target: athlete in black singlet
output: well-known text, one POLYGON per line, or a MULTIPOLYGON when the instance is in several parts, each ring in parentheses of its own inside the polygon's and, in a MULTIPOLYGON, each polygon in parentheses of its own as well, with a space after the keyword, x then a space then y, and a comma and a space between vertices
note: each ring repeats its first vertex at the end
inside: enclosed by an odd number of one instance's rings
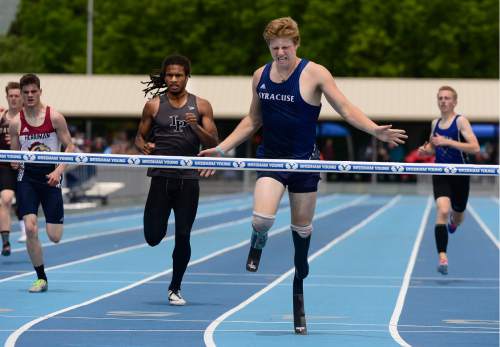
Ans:
MULTIPOLYGON (((17 171, 13 169, 9 163, 0 163, 0 232, 2 239, 2 249, 1 254, 4 256, 9 256, 11 252, 11 248, 9 240, 9 236, 11 228, 11 208, 16 188, 16 183, 17 171)), ((8 104, 8 108, 0 113, 0 150, 10 150, 10 143, 9 126, 12 119, 14 119, 22 107, 22 103, 20 86, 18 82, 9 82, 6 87, 6 97, 8 104)), ((21 242, 23 239, 24 229, 21 227, 21 242)), ((24 223, 21 221, 20 225, 24 228, 24 223)))
MULTIPOLYGON (((190 62, 185 56, 171 55, 164 60, 159 75, 152 75, 146 93, 156 89, 156 95, 145 104, 135 143, 141 153, 154 155, 197 156, 201 145, 208 147, 215 146, 218 142, 217 130, 214 123, 212 107, 208 101, 187 92, 186 86, 190 73, 190 62), (166 87, 166 91, 161 89, 166 87)), ((181 282, 191 255, 190 234, 197 210, 199 195, 198 172, 194 170, 183 170, 150 168, 147 175, 151 177, 151 184, 144 212, 144 236, 149 245, 156 246, 166 235, 169 216, 173 208, 175 219, 175 247, 173 251, 173 272, 168 294, 169 304, 174 305, 186 305, 180 292, 181 282)))

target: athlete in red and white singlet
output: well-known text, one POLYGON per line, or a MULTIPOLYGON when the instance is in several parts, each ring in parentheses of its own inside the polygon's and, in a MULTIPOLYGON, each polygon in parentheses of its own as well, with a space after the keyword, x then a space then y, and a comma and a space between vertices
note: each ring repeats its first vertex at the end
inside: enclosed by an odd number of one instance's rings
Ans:
MULTIPOLYGON (((48 283, 44 268, 41 244, 38 235, 38 226, 37 217, 39 206, 41 205, 45 216, 47 233, 50 240, 56 243, 61 240, 63 229, 64 213, 61 186, 62 175, 66 165, 61 164, 25 163, 21 165, 12 162, 14 168, 20 165, 17 186, 17 197, 20 215, 24 218, 27 237, 27 250, 38 278, 29 289, 29 292, 43 292, 48 290, 48 283)), ((75 148, 71 141, 71 137, 64 116, 58 112, 41 103, 40 98, 42 92, 39 78, 33 74, 27 74, 22 77, 20 81, 21 92, 23 100, 23 108, 20 112, 19 117, 14 118, 9 127, 9 133, 11 140, 11 149, 40 152, 48 152, 59 151, 62 144, 67 152, 73 152, 75 148)))

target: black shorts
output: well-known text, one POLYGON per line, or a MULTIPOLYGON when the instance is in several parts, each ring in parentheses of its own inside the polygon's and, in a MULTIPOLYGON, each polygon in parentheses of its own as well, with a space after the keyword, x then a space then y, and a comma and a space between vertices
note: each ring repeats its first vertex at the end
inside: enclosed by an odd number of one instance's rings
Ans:
POLYGON ((296 172, 285 172, 263 171, 257 171, 257 179, 263 177, 270 177, 280 182, 286 187, 288 186, 288 191, 294 193, 301 193, 316 192, 318 188, 318 183, 320 179, 320 173, 296 172))
POLYGON ((9 167, 5 166, 0 166, 0 191, 7 189, 15 191, 16 190, 17 182, 17 170, 15 170, 9 167))
POLYGON ((470 176, 454 176, 436 175, 432 177, 433 187, 434 199, 441 197, 446 197, 450 198, 452 210, 457 212, 461 212, 465 211, 468 200, 469 193, 470 187, 470 176))
POLYGON ((15 191, 16 189, 17 175, 17 170, 15 170, 9 167, 5 166, 0 166, 0 191, 8 189, 9 190, 11 190, 15 191))
POLYGON ((54 187, 44 183, 38 183, 27 181, 19 181, 18 183, 16 195, 19 212, 19 216, 23 217, 28 214, 38 214, 39 205, 41 204, 46 219, 46 223, 55 224, 63 224, 64 216, 64 212, 62 194, 61 188, 54 187))

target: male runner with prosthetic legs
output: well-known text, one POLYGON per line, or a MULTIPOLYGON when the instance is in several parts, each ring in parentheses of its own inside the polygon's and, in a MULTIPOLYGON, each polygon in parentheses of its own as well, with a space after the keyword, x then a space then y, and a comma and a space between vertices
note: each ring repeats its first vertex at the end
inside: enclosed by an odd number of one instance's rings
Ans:
MULTIPOLYGON (((216 147, 201 151, 200 156, 221 156, 250 138, 262 127, 262 142, 257 151, 257 157, 264 159, 280 159, 313 160, 319 159, 319 153, 316 147, 316 127, 321 108, 321 99, 324 94, 328 103, 347 121, 353 126, 374 136, 378 139, 395 145, 402 144, 407 137, 404 130, 392 129, 390 125, 378 126, 346 98, 337 87, 334 78, 325 67, 297 56, 300 40, 298 25, 291 17, 273 19, 265 29, 263 35, 272 57, 272 61, 254 71, 252 83, 252 100, 249 111, 230 135, 216 147)), ((319 179, 319 173, 258 171, 255 187, 251 245, 246 264, 247 271, 254 272, 258 270, 260 259, 267 235, 278 209, 283 194, 287 188, 290 201, 292 232, 295 250, 294 309, 295 333, 306 334, 303 291, 303 279, 307 276, 308 268, 307 259, 319 179)))

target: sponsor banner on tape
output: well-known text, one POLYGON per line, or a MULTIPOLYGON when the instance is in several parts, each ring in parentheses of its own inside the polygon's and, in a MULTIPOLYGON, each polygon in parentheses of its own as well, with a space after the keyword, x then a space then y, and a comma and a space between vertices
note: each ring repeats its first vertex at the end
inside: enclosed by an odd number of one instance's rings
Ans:
POLYGON ((321 172, 393 174, 440 175, 458 175, 499 176, 500 169, 499 165, 444 164, 427 164, 380 162, 347 162, 335 161, 272 159, 203 157, 190 157, 168 156, 104 154, 88 153, 42 152, 13 151, 0 150, 0 162, 60 163, 90 165, 132 166, 165 168, 196 169, 203 168, 214 169, 271 171, 308 172, 321 172))

